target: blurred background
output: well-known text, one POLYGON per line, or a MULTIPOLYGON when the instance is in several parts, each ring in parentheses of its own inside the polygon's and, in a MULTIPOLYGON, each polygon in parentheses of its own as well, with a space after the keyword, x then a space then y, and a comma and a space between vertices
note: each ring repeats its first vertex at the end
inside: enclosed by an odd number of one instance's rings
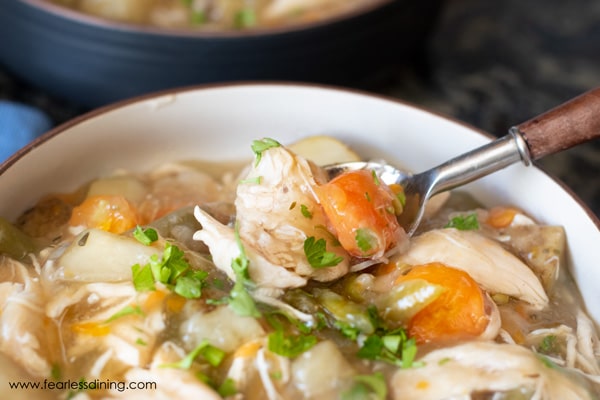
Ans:
MULTIPOLYGON (((455 118, 496 136, 504 135, 510 126, 524 121, 600 84, 600 3, 596 0, 505 0, 496 2, 475 0, 420 0, 428 12, 402 22, 406 29, 415 29, 420 33, 412 38, 410 32, 402 31, 382 42, 368 44, 372 51, 392 56, 381 58, 380 62, 345 81, 330 80, 332 84, 351 87, 400 99, 455 118), (414 42, 414 46, 407 46, 408 41, 414 42)), ((31 126, 34 135, 86 112, 95 107, 39 87, 4 60, 0 59, 0 105, 16 105, 38 114, 25 114, 25 120, 37 122, 31 126)), ((596 141, 541 160, 538 164, 573 189, 596 215, 600 215, 600 142, 596 141)), ((14 122, 8 114, 0 112, 0 146, 9 146, 6 132, 14 122)), ((0 46, 19 46, 16 42, 2 40, 0 46)), ((355 58, 365 57, 357 50, 355 58)), ((25 134, 20 140, 31 140, 25 134)), ((325 77, 319 83, 329 83, 325 77)))

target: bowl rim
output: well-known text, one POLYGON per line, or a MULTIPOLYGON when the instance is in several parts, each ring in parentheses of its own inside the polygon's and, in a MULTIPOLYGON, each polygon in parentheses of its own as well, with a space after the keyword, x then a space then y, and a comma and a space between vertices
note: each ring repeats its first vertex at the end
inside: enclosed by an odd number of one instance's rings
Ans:
POLYGON ((237 39, 247 37, 267 37, 276 35, 294 33, 316 29, 350 20, 364 14, 368 14, 400 0, 372 0, 357 7, 319 20, 294 24, 286 26, 258 28, 246 30, 231 30, 227 29, 222 31, 212 30, 208 31, 180 28, 165 28, 122 22, 106 19, 88 14, 59 5, 46 0, 15 0, 38 10, 72 22, 99 29, 118 31, 124 33, 141 34, 179 38, 202 38, 237 39))
MULTIPOLYGON (((17 151, 7 159, 0 163, 0 179, 5 172, 27 154, 51 139, 74 126, 118 109, 134 104, 166 96, 198 91, 242 87, 272 87, 279 88, 292 87, 322 90, 345 93, 382 100, 398 104, 436 116, 464 127, 490 140, 495 140, 495 136, 466 122, 441 112, 435 111, 399 98, 388 95, 375 93, 360 89, 326 84, 288 81, 239 81, 237 82, 224 82, 199 84, 173 88, 147 93, 114 102, 83 113, 51 129, 35 139, 17 151)), ((553 181, 575 201, 600 232, 600 217, 594 213, 588 205, 575 193, 573 189, 555 175, 549 172, 534 160, 531 165, 539 170, 553 181)))

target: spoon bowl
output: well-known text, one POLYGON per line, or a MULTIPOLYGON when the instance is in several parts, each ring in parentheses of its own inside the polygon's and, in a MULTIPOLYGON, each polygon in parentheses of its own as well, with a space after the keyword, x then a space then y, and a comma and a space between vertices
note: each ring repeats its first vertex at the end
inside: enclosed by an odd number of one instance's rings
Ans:
POLYGON ((401 185, 406 198, 403 211, 398 220, 410 237, 414 234, 422 220, 427 202, 434 195, 460 186, 521 161, 527 166, 546 155, 552 154, 600 137, 600 88, 595 88, 549 111, 511 128, 508 134, 485 145, 458 156, 435 167, 414 175, 383 162, 371 161, 334 164, 324 167, 330 179, 345 172, 364 169, 373 170, 384 183, 401 185))

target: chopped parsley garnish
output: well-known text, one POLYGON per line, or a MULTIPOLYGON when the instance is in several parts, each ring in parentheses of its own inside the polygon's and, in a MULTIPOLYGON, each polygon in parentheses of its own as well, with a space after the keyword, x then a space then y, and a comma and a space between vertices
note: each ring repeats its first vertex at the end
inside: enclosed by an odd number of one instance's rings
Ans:
POLYGON ((385 400, 387 393, 387 387, 384 376, 381 372, 376 372, 371 375, 357 375, 353 377, 355 384, 349 389, 341 394, 341 400, 358 400, 367 399, 385 400))
POLYGON ((453 218, 443 227, 446 228, 453 228, 457 229, 461 231, 466 231, 479 229, 479 221, 477 218, 477 214, 473 213, 468 215, 460 215, 453 218))
POLYGON ((62 375, 60 367, 60 365, 56 363, 54 363, 53 365, 52 363, 50 374, 52 379, 56 380, 60 380, 62 375))
POLYGON ((537 354, 537 358, 548 368, 553 369, 559 369, 559 366, 551 360, 546 356, 541 354, 537 354))
POLYGON ((262 315, 257 308, 253 298, 248 291, 248 287, 252 287, 254 285, 249 276, 248 268, 249 260, 247 257, 236 224, 235 236, 238 247, 240 251, 240 255, 231 261, 231 266, 236 278, 235 283, 228 296, 220 299, 210 299, 206 302, 213 305, 224 304, 228 304, 231 309, 238 315, 258 318, 262 315))
POLYGON ((546 335, 542 340, 539 346, 539 350, 544 353, 549 353, 556 352, 557 350, 557 336, 553 335, 546 335))
POLYGON ((373 334, 368 337, 359 350, 357 354, 359 358, 382 361, 395 365, 402 368, 409 368, 417 365, 414 361, 417 351, 416 343, 414 338, 409 339, 403 329, 398 329, 381 334, 373 334))
POLYGON ((145 245, 149 245, 154 242, 158 240, 158 234, 155 229, 150 228, 144 229, 138 225, 133 232, 133 236, 141 243, 145 245))
POLYGON ((317 269, 336 266, 343 260, 343 257, 339 256, 335 253, 326 251, 326 241, 322 238, 317 240, 312 236, 306 239, 304 243, 304 252, 309 263, 313 268, 317 269))
POLYGON ((297 335, 287 335, 281 330, 277 330, 268 335, 268 349, 274 353, 285 357, 294 358, 313 347, 317 342, 317 338, 312 335, 301 334, 297 335))
POLYGON ((224 289, 225 285, 225 282, 222 280, 218 278, 214 278, 212 282, 212 286, 215 288, 220 290, 224 289))
POLYGON ((195 11, 192 11, 191 19, 191 23, 195 25, 201 25, 207 22, 207 16, 205 12, 203 11, 199 11, 193 10, 195 11))
POLYGON ((408 338, 405 330, 401 328, 390 330, 386 327, 377 310, 373 305, 367 309, 370 320, 375 328, 375 332, 367 337, 357 354, 359 358, 386 362, 402 368, 416 367, 423 364, 414 362, 417 351, 417 346, 414 338, 408 338))
POLYGON ((209 273, 199 270, 194 270, 178 278, 174 288, 174 292, 185 298, 192 299, 201 297, 201 289, 205 284, 205 280, 209 273))
POLYGON ((284 330, 284 325, 281 321, 281 319, 285 322, 287 322, 295 327, 299 332, 309 334, 313 329, 300 320, 296 318, 281 310, 274 310, 269 312, 264 315, 267 322, 276 330, 284 330), (284 317, 282 318, 277 318, 279 317, 284 317))
POLYGON ((155 290, 154 279, 152 272, 149 265, 141 266, 138 264, 136 264, 131 267, 132 271, 132 278, 134 286, 137 291, 148 291, 155 290))
POLYGON ((190 369, 195 359, 200 356, 212 366, 216 367, 220 365, 226 354, 223 350, 211 345, 207 340, 203 340, 199 345, 182 359, 180 361, 173 363, 162 364, 161 367, 165 367, 183 369, 190 369))
POLYGON ((139 306, 140 305, 136 305, 134 306, 128 305, 111 316, 106 320, 105 319, 104 323, 109 323, 120 318, 130 315, 138 315, 142 316, 146 315, 144 313, 139 306))
POLYGON ((262 180, 262 176, 258 176, 253 178, 244 179, 239 182, 241 184, 260 184, 262 180))
POLYGON ((259 317, 260 313, 257 309, 254 301, 247 290, 245 285, 251 285, 253 284, 250 279, 248 267, 249 265, 249 260, 246 255, 238 230, 236 227, 235 233, 235 237, 240 251, 240 255, 232 261, 231 266, 236 276, 236 282, 230 294, 231 300, 230 298, 229 306, 239 315, 246 316, 259 317))
POLYGON ((351 340, 356 340, 361 332, 360 329, 348 323, 342 321, 336 320, 333 325, 336 328, 342 333, 342 335, 351 340))
POLYGON ((475 230, 479 229, 479 225, 478 218, 476 213, 474 213, 464 216, 457 216, 451 219, 443 228, 454 228, 460 230, 475 230))
POLYGON ((228 303, 235 313, 241 316, 258 317, 261 315, 256 306, 255 302, 246 289, 242 281, 236 281, 236 282, 230 293, 230 297, 228 303))
POLYGON ((311 219, 313 216, 312 212, 310 211, 306 205, 302 204, 301 207, 301 212, 303 216, 309 219, 311 219))
POLYGON ((255 155, 255 161, 254 165, 257 166, 262 158, 263 152, 271 148, 278 147, 282 145, 275 140, 270 138, 264 138, 260 140, 253 140, 251 147, 255 155))
POLYGON ((378 186, 380 185, 380 181, 378 176, 375 170, 372 170, 372 176, 375 184, 378 186))
MULTIPOLYGON (((163 251, 162 258, 156 255, 152 255, 149 262, 143 266, 136 264, 131 267, 134 287, 138 291, 146 291, 155 289, 155 283, 159 282, 165 285, 176 293, 188 299, 201 297, 201 288, 205 285, 205 280, 208 274, 207 272, 200 270, 194 270, 184 258, 184 252, 176 246, 167 242, 163 251)), ((142 243, 149 244, 157 240, 158 236, 157 232, 152 228, 144 229, 137 227, 134 233, 134 237, 142 243)))
POLYGON ((233 395, 237 393, 237 389, 235 383, 235 381, 231 378, 226 378, 220 386, 218 387, 217 392, 223 397, 233 396, 233 395))
POLYGON ((237 29, 252 27, 256 24, 256 13, 251 9, 240 9, 235 15, 235 19, 234 24, 237 29))
POLYGON ((377 238, 373 232, 369 229, 365 228, 360 228, 356 230, 355 239, 358 248, 365 254, 371 251, 377 244, 377 238))

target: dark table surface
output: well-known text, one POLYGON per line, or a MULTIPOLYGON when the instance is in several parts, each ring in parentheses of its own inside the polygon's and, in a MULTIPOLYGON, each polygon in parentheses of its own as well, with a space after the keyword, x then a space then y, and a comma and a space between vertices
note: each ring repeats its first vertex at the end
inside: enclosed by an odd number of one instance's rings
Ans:
MULTIPOLYGON (((399 98, 463 121, 497 136, 504 135, 510 126, 524 121, 600 84, 600 3, 596 0, 505 0, 498 2, 474 0, 446 0, 438 21, 423 52, 423 57, 412 64, 390 66, 366 78, 366 90, 399 98)), ((540 160, 538 165, 564 182, 589 206, 596 215, 600 215, 600 141, 597 140, 540 160)), ((0 98, 18 101, 35 106, 46 112, 56 125, 87 111, 77 105, 48 95, 30 87, 4 71, 0 64, 0 98)))

